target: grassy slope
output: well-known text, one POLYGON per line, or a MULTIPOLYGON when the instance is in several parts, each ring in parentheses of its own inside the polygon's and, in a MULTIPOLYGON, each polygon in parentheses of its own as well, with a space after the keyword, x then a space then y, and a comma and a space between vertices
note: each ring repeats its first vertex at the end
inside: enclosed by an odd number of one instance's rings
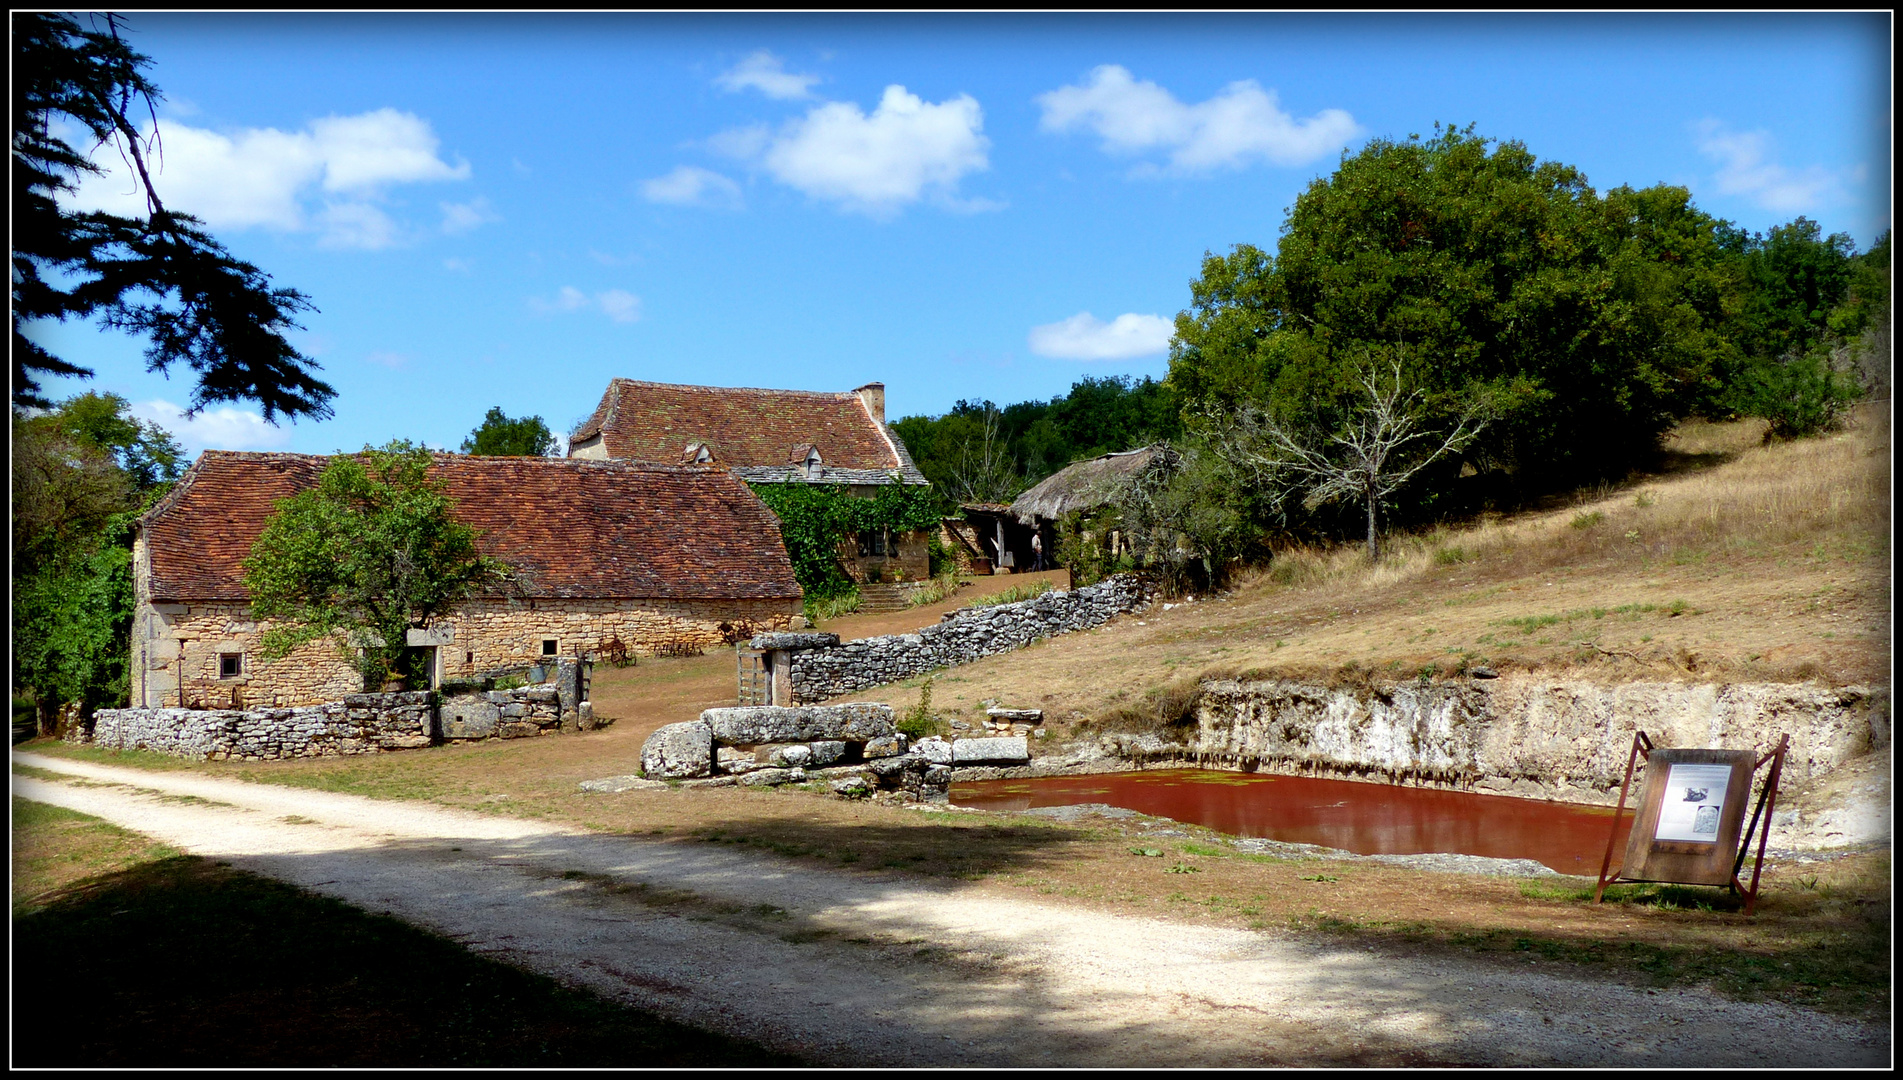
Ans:
MULTIPOLYGON (((1396 678, 1455 673, 1477 664, 1595 680, 1823 681, 1834 684, 1886 685, 1889 662, 1889 436, 1887 414, 1866 406, 1850 429, 1822 439, 1761 447, 1754 424, 1691 424, 1679 430, 1661 471, 1565 499, 1548 509, 1390 540, 1381 564, 1371 568, 1358 548, 1285 552, 1271 567, 1245 576, 1227 596, 1176 606, 943 673, 935 679, 934 704, 947 713, 977 716, 988 699, 1019 707, 1042 707, 1059 727, 1088 720, 1139 723, 1201 678, 1243 675, 1332 679, 1353 672, 1396 678)), ((909 708, 921 679, 875 696, 909 708)))

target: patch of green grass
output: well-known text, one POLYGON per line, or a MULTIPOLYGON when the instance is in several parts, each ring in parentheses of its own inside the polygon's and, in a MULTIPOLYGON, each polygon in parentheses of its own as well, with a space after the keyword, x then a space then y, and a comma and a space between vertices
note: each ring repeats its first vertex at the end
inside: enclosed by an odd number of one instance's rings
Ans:
POLYGON ((1228 849, 1205 844, 1186 842, 1179 845, 1180 850, 1188 854, 1201 856, 1218 857, 1227 857, 1233 853, 1228 849))
POLYGON ((1570 523, 1572 528, 1578 530, 1588 530, 1604 522, 1606 516, 1602 511, 1581 512, 1572 518, 1570 523))

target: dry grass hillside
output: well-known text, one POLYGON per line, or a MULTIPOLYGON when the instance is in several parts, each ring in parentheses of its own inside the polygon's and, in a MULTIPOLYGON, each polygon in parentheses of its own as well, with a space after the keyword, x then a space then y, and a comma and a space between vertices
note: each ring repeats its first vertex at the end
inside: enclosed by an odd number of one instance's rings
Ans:
MULTIPOLYGON (((1844 431, 1810 441, 1762 446, 1757 423, 1690 423, 1672 433, 1660 471, 1558 500, 1546 509, 1391 539, 1380 563, 1371 567, 1359 547, 1288 551, 1217 598, 1203 597, 942 673, 934 679, 934 705, 942 715, 973 717, 989 702, 1043 708, 1060 729, 1084 721, 1144 721, 1179 705, 1199 678, 1227 676, 1375 679, 1451 676, 1478 665, 1596 680, 1799 681, 1887 686, 1890 657, 1890 429, 1887 402, 1863 407, 1844 431)), ((863 695, 910 707, 922 679, 863 695)))

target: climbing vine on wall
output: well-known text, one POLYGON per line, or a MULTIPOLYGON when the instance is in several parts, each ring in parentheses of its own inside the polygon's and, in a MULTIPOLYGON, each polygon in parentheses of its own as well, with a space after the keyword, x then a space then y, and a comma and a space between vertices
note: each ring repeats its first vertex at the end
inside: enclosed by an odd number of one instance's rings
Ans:
POLYGON ((825 600, 845 593, 853 587, 838 560, 837 545, 848 534, 884 530, 899 532, 933 528, 939 519, 929 486, 896 484, 881 486, 872 498, 853 497, 846 485, 791 483, 749 485, 780 519, 783 538, 798 581, 808 600, 825 600))

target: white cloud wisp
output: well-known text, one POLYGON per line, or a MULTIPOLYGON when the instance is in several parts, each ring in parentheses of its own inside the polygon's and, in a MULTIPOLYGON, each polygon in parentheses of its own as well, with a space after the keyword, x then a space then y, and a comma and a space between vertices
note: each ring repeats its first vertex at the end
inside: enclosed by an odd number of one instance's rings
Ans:
POLYGON ((290 443, 291 434, 288 430, 266 423, 260 414, 227 406, 205 409, 193 417, 185 417, 185 408, 161 399, 134 404, 129 411, 135 417, 156 424, 171 433, 192 456, 205 449, 234 450, 280 450, 290 443))
MULTIPOLYGON (((167 120, 158 125, 158 147, 148 160, 158 192, 168 208, 196 215, 214 229, 263 228, 289 232, 316 229, 324 246, 376 249, 400 242, 402 230, 376 203, 392 185, 463 180, 471 176, 468 163, 449 164, 439 156, 440 143, 425 119, 387 108, 353 116, 319 118, 299 133, 255 128, 224 134, 167 120)), ((146 206, 135 175, 109 142, 94 150, 93 159, 105 173, 82 178, 76 191, 61 197, 70 208, 139 215, 146 206)))
POLYGON ((957 206, 957 184, 966 174, 987 169, 989 142, 982 133, 983 113, 977 101, 964 93, 939 104, 929 103, 896 84, 886 87, 877 107, 869 115, 851 102, 827 102, 773 132, 757 126, 719 134, 709 144, 731 155, 758 163, 777 181, 815 198, 831 202, 846 210, 884 219, 930 193, 957 206))
POLYGON ((641 301, 638 296, 620 289, 610 289, 591 296, 572 286, 563 286, 553 299, 531 298, 529 304, 532 310, 543 315, 565 314, 594 309, 616 323, 633 323, 641 317, 641 301))
POLYGON ((1240 168, 1258 160, 1283 167, 1311 163, 1335 152, 1362 132, 1348 111, 1328 108, 1300 121, 1281 108, 1276 93, 1251 80, 1234 81, 1209 100, 1193 105, 1178 100, 1170 91, 1151 81, 1136 81, 1128 70, 1118 65, 1101 65, 1091 71, 1082 85, 1067 85, 1036 98, 1043 111, 1041 126, 1045 131, 1064 132, 1083 127, 1102 137, 1104 151, 1123 155, 1165 150, 1171 172, 1197 175, 1223 168, 1240 168))
POLYGON ((1126 360, 1159 355, 1167 352, 1174 328, 1170 320, 1154 315, 1125 313, 1106 323, 1086 311, 1055 323, 1032 327, 1028 337, 1029 347, 1034 354, 1048 358, 1089 361, 1126 360))
POLYGON ((1767 131, 1732 132, 1716 119, 1707 118, 1694 126, 1699 151, 1720 165, 1714 178, 1720 194, 1745 197, 1762 209, 1780 213, 1812 212, 1841 200, 1844 186, 1843 177, 1815 165, 1797 173, 1774 161, 1772 139, 1767 131))
POLYGON ((741 189, 737 183, 722 174, 698 167, 682 165, 665 175, 645 181, 641 186, 642 196, 650 202, 670 205, 695 206, 725 209, 739 209, 743 204, 741 189))
POLYGON ((716 77, 714 81, 716 85, 732 93, 754 88, 769 98, 781 100, 811 98, 810 87, 821 80, 818 76, 792 73, 784 70, 783 61, 763 48, 750 54, 734 67, 716 77))

